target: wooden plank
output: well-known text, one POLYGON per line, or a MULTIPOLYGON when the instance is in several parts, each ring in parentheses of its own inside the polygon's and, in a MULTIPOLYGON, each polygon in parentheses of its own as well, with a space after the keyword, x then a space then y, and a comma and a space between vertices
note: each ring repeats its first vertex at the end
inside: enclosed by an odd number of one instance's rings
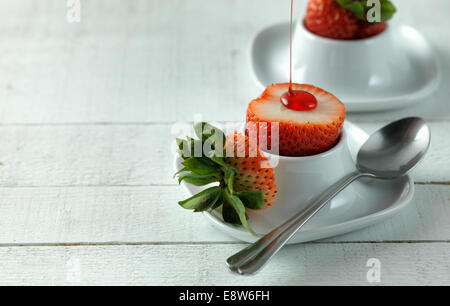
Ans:
POLYGON ((450 249, 450 243, 426 243, 417 244, 312 244, 288 247, 282 250, 259 274, 249 277, 238 276, 229 272, 225 264, 226 257, 240 249, 243 245, 157 245, 135 246, 88 246, 44 247, 0 247, 0 285, 68 285, 72 284, 93 285, 226 285, 362 285, 372 285, 366 280, 369 269, 366 265, 369 258, 377 258, 381 264, 381 285, 450 285, 450 260, 448 256, 450 249))
POLYGON ((216 241, 232 241, 233 239, 218 231, 201 215, 190 212, 179 207, 177 202, 187 197, 179 187, 83 187, 81 188, 0 188, 0 243, 49 243, 134 242, 199 241, 203 242, 216 241))
MULTIPOLYGON (((247 103, 260 94, 250 74, 248 53, 249 43, 257 32, 271 24, 288 21, 290 3, 268 0, 226 1, 213 2, 206 0, 189 1, 179 0, 166 1, 118 0, 105 1, 95 0, 82 2, 82 18, 80 23, 67 23, 66 18, 66 2, 58 0, 38 1, 0 2, 0 30, 3 38, 0 44, 0 122, 7 123, 166 122, 193 119, 194 113, 200 113, 208 120, 238 120, 244 116, 247 103)), ((438 92, 421 104, 397 111, 350 116, 356 120, 366 121, 388 120, 408 115, 420 115, 430 119, 450 119, 450 105, 447 101, 450 94, 448 83, 450 79, 450 31, 436 31, 436 19, 441 29, 450 28, 450 22, 446 15, 450 8, 448 0, 434 0, 439 8, 430 16, 421 12, 428 10, 426 0, 399 0, 398 22, 411 23, 423 32, 434 48, 443 72, 442 85, 438 92)), ((306 5, 304 0, 296 3, 299 13, 306 5)))
MULTIPOLYGON (((208 243, 237 242, 234 238, 230 237, 214 227, 204 216, 190 212, 178 207, 177 202, 186 197, 185 193, 175 185, 161 187, 120 187, 30 188, 0 188, 0 245, 21 244, 108 243, 112 242, 119 243, 208 243)), ((357 241, 450 241, 450 186, 425 186, 417 185, 415 198, 409 207, 390 219, 363 230, 343 236, 330 238, 328 242, 357 241)))
MULTIPOLYGON (((151 1, 109 1, 107 5, 102 1, 87 1, 82 4, 82 21, 77 24, 68 24, 65 18, 66 2, 54 0, 42 6, 35 1, 15 6, 16 18, 5 18, 0 24, 5 35, 0 51, 4 55, 0 65, 3 102, 0 111, 0 121, 9 123, 28 122, 128 122, 184 120, 197 112, 223 119, 238 118, 237 114, 244 114, 246 100, 257 95, 257 90, 249 76, 247 68, 247 45, 255 30, 260 27, 264 17, 248 18, 248 9, 261 7, 259 2, 222 1, 215 3, 208 1, 189 1, 177 0, 169 2, 163 0, 151 1), (222 111, 217 113, 218 106, 222 106, 222 111)), ((6 12, 7 3, 2 3, 0 10, 6 12)), ((288 9, 288 4, 280 5, 288 9)))
POLYGON ((171 145, 174 141, 175 137, 170 134, 170 125, 162 126, 84 126, 4 127, 0 128, 0 138, 4 145, 0 146, 0 161, 4 164, 0 169, 0 185, 7 186, 26 186, 123 185, 176 184, 173 178, 171 145))
MULTIPOLYGON (((177 183, 172 177, 174 172, 172 168, 175 136, 186 135, 187 131, 179 132, 176 124, 151 125, 116 125, 22 126, 0 126, 0 138, 2 142, 0 149, 0 162, 4 163, 0 168, 0 186, 95 186, 128 185, 132 186, 149 185, 172 185, 177 183)), ((414 170, 413 177, 417 182, 450 182, 450 140, 446 132, 450 129, 450 122, 432 122, 433 139, 430 151, 421 165, 414 170)), ((360 125, 371 131, 383 125, 383 123, 360 125)), ((191 124, 186 125, 189 129, 191 124)))

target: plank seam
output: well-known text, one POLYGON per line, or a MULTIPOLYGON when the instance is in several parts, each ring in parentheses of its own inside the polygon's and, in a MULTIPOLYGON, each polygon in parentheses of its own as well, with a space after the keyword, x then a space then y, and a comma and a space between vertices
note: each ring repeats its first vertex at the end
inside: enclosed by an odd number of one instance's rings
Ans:
MULTIPOLYGON (((174 246, 178 245, 183 246, 210 245, 248 245, 247 243, 236 241, 232 241, 228 242, 95 242, 85 243, 81 242, 75 243, 6 243, 0 244, 0 248, 19 247, 80 247, 119 246, 174 246)), ((331 242, 321 241, 301 243, 305 245, 334 245, 357 244, 449 244, 450 240, 388 240, 384 241, 339 241, 331 242)))
MULTIPOLYGON (((22 185, 16 186, 0 185, 0 189, 4 188, 5 189, 11 188, 11 189, 15 188, 19 189, 21 188, 25 189, 30 188, 30 189, 37 188, 101 188, 120 187, 118 188, 124 187, 131 188, 136 187, 134 188, 151 187, 179 187, 179 184, 128 184, 106 185, 91 185, 86 185, 29 185, 22 185)), ((436 185, 441 186, 450 186, 450 181, 445 181, 441 182, 435 181, 437 182, 415 182, 415 185, 428 186, 436 185)))
MULTIPOLYGON (((143 121, 131 122, 127 121, 121 122, 108 121, 104 122, 73 122, 37 123, 39 122, 31 123, 18 123, 13 122, 9 123, 0 123, 0 127, 26 127, 67 126, 133 126, 140 126, 171 125, 181 122, 189 124, 193 124, 193 121, 188 121, 181 120, 177 121, 143 121)), ((383 124, 393 121, 391 120, 385 120, 377 121, 353 120, 349 119, 352 123, 367 124, 383 124)), ((450 119, 428 119, 427 122, 430 123, 449 123, 450 119)), ((234 122, 239 123, 240 121, 231 120, 229 121, 221 121, 213 120, 216 122, 221 123, 230 122, 234 122)))

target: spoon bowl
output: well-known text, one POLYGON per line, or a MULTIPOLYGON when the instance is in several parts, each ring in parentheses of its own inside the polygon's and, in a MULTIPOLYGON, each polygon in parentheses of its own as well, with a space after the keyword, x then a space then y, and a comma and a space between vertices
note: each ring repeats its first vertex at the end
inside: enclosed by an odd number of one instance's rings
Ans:
POLYGON ((420 118, 410 117, 394 122, 384 127, 373 134, 371 136, 362 147, 359 152, 357 158, 357 168, 363 173, 371 174, 379 178, 384 178, 389 179, 405 175, 408 172, 421 160, 429 148, 431 137, 430 130, 425 121, 420 118))

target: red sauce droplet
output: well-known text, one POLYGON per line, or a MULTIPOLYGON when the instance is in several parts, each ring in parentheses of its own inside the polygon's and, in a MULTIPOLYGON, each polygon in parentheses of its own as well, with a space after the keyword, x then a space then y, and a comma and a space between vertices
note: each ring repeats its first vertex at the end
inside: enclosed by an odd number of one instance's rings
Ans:
POLYGON ((291 89, 281 96, 281 103, 286 107, 292 110, 299 111, 309 111, 314 110, 317 106, 317 100, 314 95, 308 92, 299 90, 291 90, 291 89))

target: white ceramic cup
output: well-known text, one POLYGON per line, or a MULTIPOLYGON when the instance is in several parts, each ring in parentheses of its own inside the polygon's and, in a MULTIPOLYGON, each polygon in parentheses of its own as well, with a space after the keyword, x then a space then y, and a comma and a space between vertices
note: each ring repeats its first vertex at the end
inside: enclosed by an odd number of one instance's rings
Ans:
POLYGON ((311 156, 303 157, 290 157, 278 156, 265 152, 264 153, 271 161, 276 160, 278 164, 274 168, 275 180, 277 187, 277 194, 275 198, 277 204, 267 209, 274 213, 279 212, 279 215, 288 216, 296 213, 310 205, 313 200, 330 186, 338 181, 356 169, 349 147, 347 134, 345 125, 340 139, 336 145, 331 149, 323 153, 311 156))
POLYGON ((296 73, 296 77, 318 86, 322 86, 339 96, 345 94, 346 98, 351 96, 351 90, 369 87, 371 92, 377 89, 392 88, 392 82, 400 84, 405 76, 401 75, 409 67, 408 59, 394 49, 390 27, 388 26, 385 31, 376 36, 367 39, 349 40, 341 40, 325 38, 312 33, 305 28, 303 20, 299 20, 296 25, 293 44, 293 63, 296 73), (398 78, 400 73, 402 78, 398 78))
POLYGON ((293 41, 293 58, 294 80, 296 82, 313 84, 326 89, 339 97, 345 97, 344 102, 356 103, 363 99, 366 103, 371 103, 375 105, 393 97, 397 99, 409 99, 412 92, 417 96, 427 95, 434 89, 436 84, 426 85, 437 73, 428 45, 419 33, 407 26, 399 26, 391 22, 383 32, 370 38, 353 40, 340 40, 321 37, 307 30, 301 18, 296 23, 293 41), (405 42, 413 45, 415 51, 407 52, 404 47, 405 42))

